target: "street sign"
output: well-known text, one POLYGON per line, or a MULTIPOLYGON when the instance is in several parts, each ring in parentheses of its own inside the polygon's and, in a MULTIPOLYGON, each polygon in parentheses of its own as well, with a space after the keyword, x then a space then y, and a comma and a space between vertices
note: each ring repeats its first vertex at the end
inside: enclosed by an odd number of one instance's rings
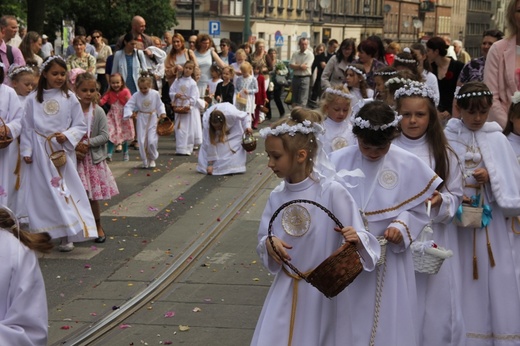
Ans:
POLYGON ((280 31, 276 31, 275 34, 275 47, 283 47, 284 43, 284 40, 282 35, 280 31))
POLYGON ((217 36, 220 35, 220 25, 221 25, 220 21, 209 21, 209 34, 213 36, 217 36))

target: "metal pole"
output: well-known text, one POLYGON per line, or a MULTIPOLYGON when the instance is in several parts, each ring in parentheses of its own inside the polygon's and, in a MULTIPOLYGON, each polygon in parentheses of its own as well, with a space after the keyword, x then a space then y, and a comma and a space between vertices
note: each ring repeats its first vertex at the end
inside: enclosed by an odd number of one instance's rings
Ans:
POLYGON ((251 0, 244 0, 243 9, 244 14, 245 16, 243 32, 243 42, 248 42, 248 41, 251 36, 251 26, 250 22, 251 10, 251 0))
POLYGON ((192 0, 191 13, 191 35, 195 35, 195 0, 192 0))

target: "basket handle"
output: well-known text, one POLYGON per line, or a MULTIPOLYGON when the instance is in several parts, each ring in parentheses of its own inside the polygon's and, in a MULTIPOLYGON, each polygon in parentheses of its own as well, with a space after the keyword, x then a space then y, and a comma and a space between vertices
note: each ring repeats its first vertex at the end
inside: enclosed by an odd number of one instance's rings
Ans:
POLYGON ((48 143, 51 151, 50 155, 49 153, 46 146, 45 147, 46 152, 49 157, 55 152, 53 147, 52 144, 52 138, 56 137, 58 135, 54 134, 52 134, 45 138, 48 143))
POLYGON ((314 205, 322 210, 335 222, 338 227, 343 228, 342 224, 331 211, 330 211, 319 203, 309 200, 302 199, 298 199, 287 202, 281 205, 273 214, 270 220, 268 228, 268 238, 272 248, 274 251, 283 262, 300 277, 304 280, 308 282, 307 276, 302 273, 293 265, 288 261, 282 257, 280 253, 276 249, 276 248, 272 239, 273 235, 272 228, 274 222, 279 213, 288 206, 293 204, 300 203, 305 203, 314 205))

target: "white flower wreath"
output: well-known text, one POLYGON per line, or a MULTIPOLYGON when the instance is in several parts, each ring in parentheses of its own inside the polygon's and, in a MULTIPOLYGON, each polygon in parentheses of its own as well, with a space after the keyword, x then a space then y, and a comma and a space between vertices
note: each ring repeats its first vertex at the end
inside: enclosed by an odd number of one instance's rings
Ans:
POLYGON ((397 127, 402 118, 402 115, 398 115, 397 112, 393 112, 395 113, 395 117, 393 121, 387 124, 379 125, 372 125, 369 120, 363 119, 359 117, 356 117, 352 119, 352 123, 353 125, 362 129, 370 129, 376 131, 380 130, 383 131, 390 127, 397 127))
POLYGON ((343 92, 340 90, 330 88, 326 88, 325 93, 332 94, 349 99, 353 99, 354 97, 352 94, 343 92))
POLYGON ((516 91, 511 98, 512 103, 516 105, 516 104, 520 102, 520 91, 516 91))
POLYGON ((279 136, 283 134, 287 133, 291 136, 295 136, 296 133, 300 133, 304 134, 315 133, 320 134, 324 132, 324 128, 320 124, 312 122, 308 120, 304 120, 303 122, 295 125, 289 125, 286 123, 281 124, 274 128, 269 128, 269 127, 261 129, 259 133, 262 138, 265 138, 270 135, 275 136, 279 136))
POLYGON ((53 55, 55 56, 51 56, 44 61, 40 67, 40 71, 44 71, 45 67, 52 61, 56 59, 59 59, 65 62, 65 59, 59 55, 53 55))
POLYGON ((396 100, 404 96, 418 96, 428 98, 430 98, 436 105, 438 101, 438 97, 431 88, 426 85, 422 83, 414 83, 412 84, 406 84, 402 87, 395 91, 394 95, 394 99, 396 100))

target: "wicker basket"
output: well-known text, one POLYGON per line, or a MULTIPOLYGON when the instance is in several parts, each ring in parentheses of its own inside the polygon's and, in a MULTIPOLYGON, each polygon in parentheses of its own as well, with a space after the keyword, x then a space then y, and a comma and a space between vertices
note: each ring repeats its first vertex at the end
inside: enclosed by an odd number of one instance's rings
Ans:
POLYGON ((65 165, 67 161, 67 157, 65 151, 66 150, 60 150, 54 151, 54 149, 52 145, 52 138, 56 137, 56 134, 52 134, 47 137, 46 140, 48 142, 51 153, 50 151, 50 155, 46 148, 47 153, 49 157, 53 163, 56 168, 57 168, 61 167, 65 165))
POLYGON ((79 142, 76 147, 75 149, 77 160, 80 161, 84 160, 89 150, 89 146, 88 144, 83 142, 79 142))
POLYGON ((13 140, 13 138, 8 137, 9 128, 6 125, 4 120, 0 117, 1 125, 0 125, 3 129, 5 134, 4 136, 0 136, 0 149, 3 149, 10 145, 13 140))
POLYGON ((414 249, 412 247, 412 252, 415 271, 419 273, 423 273, 435 275, 438 272, 442 264, 445 259, 451 257, 453 254, 451 250, 447 250, 439 247, 437 248, 430 246, 426 246, 423 250, 419 250, 419 246, 414 249))
POLYGON ((264 113, 267 114, 269 112, 269 108, 265 105, 261 105, 260 107, 259 105, 259 110, 264 113))
POLYGON ((278 214, 289 205, 299 203, 305 203, 314 205, 322 210, 335 222, 338 227, 343 228, 343 226, 337 218, 327 209, 314 201, 306 200, 294 200, 285 203, 274 212, 269 223, 268 232, 268 239, 272 247, 275 252, 291 270, 304 280, 312 285, 329 298, 334 297, 346 288, 360 274, 363 269, 361 262, 360 256, 356 249, 356 246, 350 243, 345 243, 313 270, 310 274, 306 275, 299 271, 296 267, 286 260, 277 252, 272 239, 273 235, 272 228, 274 221, 278 214))
POLYGON ((257 146, 257 140, 252 134, 245 132, 244 133, 242 137, 242 142, 241 144, 245 151, 246 150, 247 152, 251 152, 255 150, 257 146))
POLYGON ((247 98, 243 97, 242 96, 240 93, 237 93, 236 98, 236 102, 239 104, 244 106, 247 105, 247 100, 248 102, 247 98))
POLYGON ((157 134, 160 136, 170 136, 174 131, 174 123, 168 118, 162 118, 157 125, 157 134))
POLYGON ((188 105, 186 106, 174 106, 173 108, 173 112, 177 114, 186 114, 190 112, 191 107, 188 105))

